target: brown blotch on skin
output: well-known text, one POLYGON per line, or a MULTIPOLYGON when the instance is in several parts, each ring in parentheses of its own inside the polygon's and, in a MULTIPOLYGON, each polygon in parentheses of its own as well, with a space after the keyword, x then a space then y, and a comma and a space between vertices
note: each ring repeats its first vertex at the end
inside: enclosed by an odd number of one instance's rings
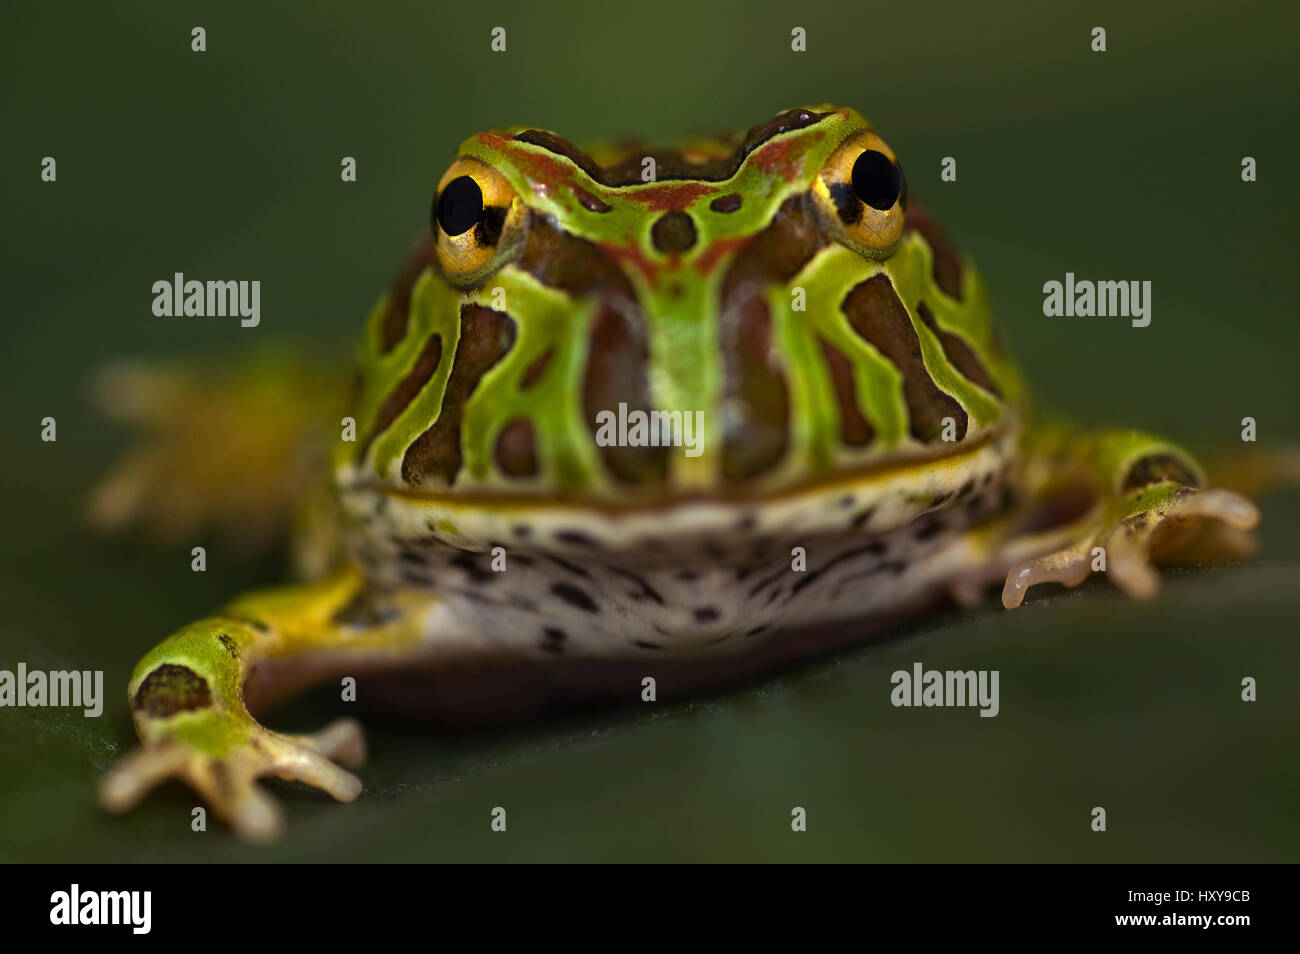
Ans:
POLYGON ((636 294, 628 278, 619 266, 590 241, 573 236, 538 214, 530 217, 523 245, 515 264, 544 284, 562 290, 575 297, 602 294, 632 302, 636 300, 636 294))
POLYGON ((232 637, 223 633, 218 635, 218 640, 234 659, 239 659, 239 654, 238 649, 236 644, 232 637))
POLYGON ((520 380, 519 386, 521 390, 527 390, 537 383, 545 372, 554 356, 554 348, 548 348, 543 354, 531 363, 525 371, 520 380))
POLYGON ((590 613, 595 614, 599 612, 599 608, 594 600, 582 589, 569 583, 558 583, 551 586, 551 592, 560 599, 572 606, 590 613))
POLYGON ((410 484, 451 486, 462 465, 461 430, 466 404, 484 375, 506 355, 513 345, 516 333, 515 323, 508 315, 477 305, 469 304, 462 307, 460 334, 439 413, 435 421, 407 450, 402 463, 402 478, 410 484))
MULTIPOLYGON (((602 303, 593 321, 589 337, 587 359, 583 377, 581 397, 585 423, 594 437, 598 431, 597 415, 604 410, 617 413, 619 402, 626 403, 629 409, 648 410, 653 407, 648 378, 649 350, 641 311, 629 304, 619 308, 607 301, 602 303)), ((658 484, 667 480, 670 448, 663 446, 597 446, 597 450, 610 473, 620 482, 631 485, 658 484)))
POLYGON ((720 213, 729 213, 737 211, 743 206, 743 197, 738 193, 731 193, 714 199, 710 203, 710 210, 720 213))
POLYGON ((1198 488, 1200 484, 1193 471, 1179 458, 1171 454, 1157 454, 1141 458, 1130 467, 1125 477, 1122 489, 1127 491, 1166 481, 1181 485, 1185 487, 1198 488))
POLYGON ((653 147, 640 143, 630 143, 627 147, 629 151, 618 161, 602 169, 599 181, 612 187, 635 186, 646 184, 643 178, 644 161, 647 157, 654 161, 654 182, 690 180, 716 181, 728 177, 727 172, 735 156, 710 159, 703 162, 693 162, 679 150, 671 147, 653 147))
POLYGON ((777 465, 787 451, 790 438, 790 398, 784 371, 772 346, 772 323, 767 303, 754 285, 747 284, 728 298, 729 306, 720 319, 720 347, 724 362, 724 421, 722 470, 726 480, 739 481, 753 479, 777 465))
POLYGON ((887 276, 878 274, 856 286, 845 298, 842 308, 855 332, 872 345, 900 370, 903 380, 904 398, 908 409, 910 433, 919 440, 929 442, 940 439, 945 416, 955 419, 958 439, 964 438, 968 422, 967 415, 958 402, 935 385, 925 367, 917 334, 905 307, 887 276))
POLYGON ((513 477, 529 477, 536 476, 539 470, 536 452, 536 435, 532 422, 526 418, 516 418, 507 423, 500 431, 496 441, 494 455, 501 472, 513 477))
POLYGON ((744 285, 766 286, 790 281, 826 243, 804 196, 795 196, 785 201, 766 228, 759 232, 738 251, 724 278, 721 289, 723 311, 727 309, 731 300, 744 285))
POLYGON ((944 230, 928 212, 913 202, 905 213, 904 232, 915 231, 923 237, 933 252, 932 272, 935 283, 945 294, 956 300, 961 300, 963 271, 959 254, 944 230))
POLYGON ((182 711, 188 711, 209 707, 212 701, 211 693, 207 682, 188 667, 170 663, 158 666, 142 682, 132 702, 132 708, 157 718, 167 717, 182 711))
POLYGON ((604 202, 591 193, 579 187, 573 186, 572 190, 581 205, 589 211, 597 213, 606 213, 612 210, 612 206, 604 202))
POLYGON ((996 397, 1002 397, 1001 393, 982 363, 965 341, 958 336, 940 328, 931 310, 923 301, 917 304, 918 315, 926 326, 936 334, 947 357, 963 376, 996 397))
POLYGON ((374 424, 365 438, 359 442, 358 460, 363 460, 369 448, 378 435, 384 432, 400 414, 415 398, 427 384, 437 370, 442 358, 442 342, 439 334, 431 335, 411 369, 394 388, 382 406, 374 424))
POLYGON ((874 506, 870 506, 860 513, 852 520, 851 525, 855 530, 860 530, 870 521, 875 514, 877 508, 874 506))
POLYGON ((681 254, 693 247, 698 237, 694 221, 688 213, 675 210, 662 214, 655 222, 651 229, 651 238, 656 250, 664 254, 681 254))
MULTIPOLYGON (((874 430, 863 414, 858 402, 851 362, 840 350, 819 336, 818 342, 830 373, 840 414, 841 438, 844 444, 851 447, 861 447, 870 443, 874 436, 874 430)), ((843 505, 852 506, 853 498, 849 497, 843 505)))
POLYGON ((432 237, 425 237, 406 261, 394 282, 388 296, 387 310, 381 324, 380 335, 381 353, 388 353, 405 337, 408 324, 411 296, 415 283, 426 268, 435 267, 436 257, 436 247, 432 237))
POLYGON ((723 438, 723 471, 727 480, 749 480, 776 465, 785 454, 789 440, 789 395, 784 373, 771 346, 771 316, 762 292, 772 284, 789 282, 826 243, 802 195, 786 200, 768 225, 740 249, 723 279, 721 287, 720 350, 724 357, 726 416, 727 426, 723 438))

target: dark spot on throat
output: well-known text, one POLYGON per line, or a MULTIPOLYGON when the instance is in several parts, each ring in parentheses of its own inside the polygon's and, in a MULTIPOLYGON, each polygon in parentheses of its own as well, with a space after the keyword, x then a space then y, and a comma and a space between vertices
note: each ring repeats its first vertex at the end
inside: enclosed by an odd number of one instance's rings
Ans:
POLYGON ((599 608, 593 599, 582 589, 569 583, 556 583, 551 588, 551 592, 566 603, 583 611, 594 614, 599 612, 599 608))

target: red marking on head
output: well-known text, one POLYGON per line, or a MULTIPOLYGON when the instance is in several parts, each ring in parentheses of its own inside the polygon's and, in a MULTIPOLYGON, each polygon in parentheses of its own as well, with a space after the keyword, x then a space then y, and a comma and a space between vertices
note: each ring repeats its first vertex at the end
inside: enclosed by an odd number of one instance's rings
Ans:
POLYGON ((546 154, 520 149, 512 138, 489 133, 481 133, 478 138, 485 146, 504 152, 523 168, 531 182, 535 193, 544 196, 550 195, 555 188, 566 188, 571 191, 580 203, 597 199, 589 191, 579 185, 575 177, 575 169, 556 157, 546 154))
POLYGON ((645 205, 647 210, 656 212, 685 210, 702 197, 716 193, 718 189, 717 185, 695 182, 688 182, 680 184, 667 184, 628 193, 626 198, 645 205))
POLYGON ((795 152, 796 145, 804 145, 805 140, 785 139, 770 143, 760 148, 753 153, 749 160, 761 168, 767 175, 779 174, 787 181, 793 181, 802 169, 804 151, 795 152))
POLYGON ((694 268, 702 275, 707 275, 717 264, 721 259, 748 243, 752 236, 736 236, 715 241, 700 253, 694 264, 694 268))

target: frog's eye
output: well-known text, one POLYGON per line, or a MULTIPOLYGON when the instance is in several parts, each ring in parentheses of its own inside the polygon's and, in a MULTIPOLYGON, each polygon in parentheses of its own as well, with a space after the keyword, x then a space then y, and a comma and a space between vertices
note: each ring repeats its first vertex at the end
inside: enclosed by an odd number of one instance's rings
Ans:
POLYGON ((473 284, 495 268, 516 245, 526 212, 515 191, 502 174, 477 160, 462 158, 455 161, 442 178, 431 207, 431 225, 436 241, 439 260, 448 279, 457 284, 473 284))
POLYGON ((867 256, 880 257, 887 252, 901 235, 907 198, 905 178, 892 150, 874 133, 862 132, 850 138, 832 154, 813 185, 814 200, 824 227, 846 245, 867 256))

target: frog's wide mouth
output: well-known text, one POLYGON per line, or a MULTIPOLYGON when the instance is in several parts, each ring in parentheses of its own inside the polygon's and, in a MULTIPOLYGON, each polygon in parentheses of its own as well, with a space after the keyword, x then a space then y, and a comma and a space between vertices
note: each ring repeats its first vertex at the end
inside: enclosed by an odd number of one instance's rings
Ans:
POLYGON ((434 491, 376 480, 339 481, 343 494, 374 495, 452 511, 536 511, 602 514, 611 517, 638 515, 649 516, 698 508, 753 510, 851 494, 869 493, 872 488, 899 483, 930 484, 937 478, 956 478, 960 489, 968 472, 978 469, 975 462, 992 457, 998 461, 998 470, 1011 455, 1008 443, 1015 440, 1018 430, 1009 424, 993 428, 955 447, 886 456, 857 467, 748 493, 729 487, 663 493, 652 497, 618 498, 572 493, 525 493, 487 489, 434 491))

